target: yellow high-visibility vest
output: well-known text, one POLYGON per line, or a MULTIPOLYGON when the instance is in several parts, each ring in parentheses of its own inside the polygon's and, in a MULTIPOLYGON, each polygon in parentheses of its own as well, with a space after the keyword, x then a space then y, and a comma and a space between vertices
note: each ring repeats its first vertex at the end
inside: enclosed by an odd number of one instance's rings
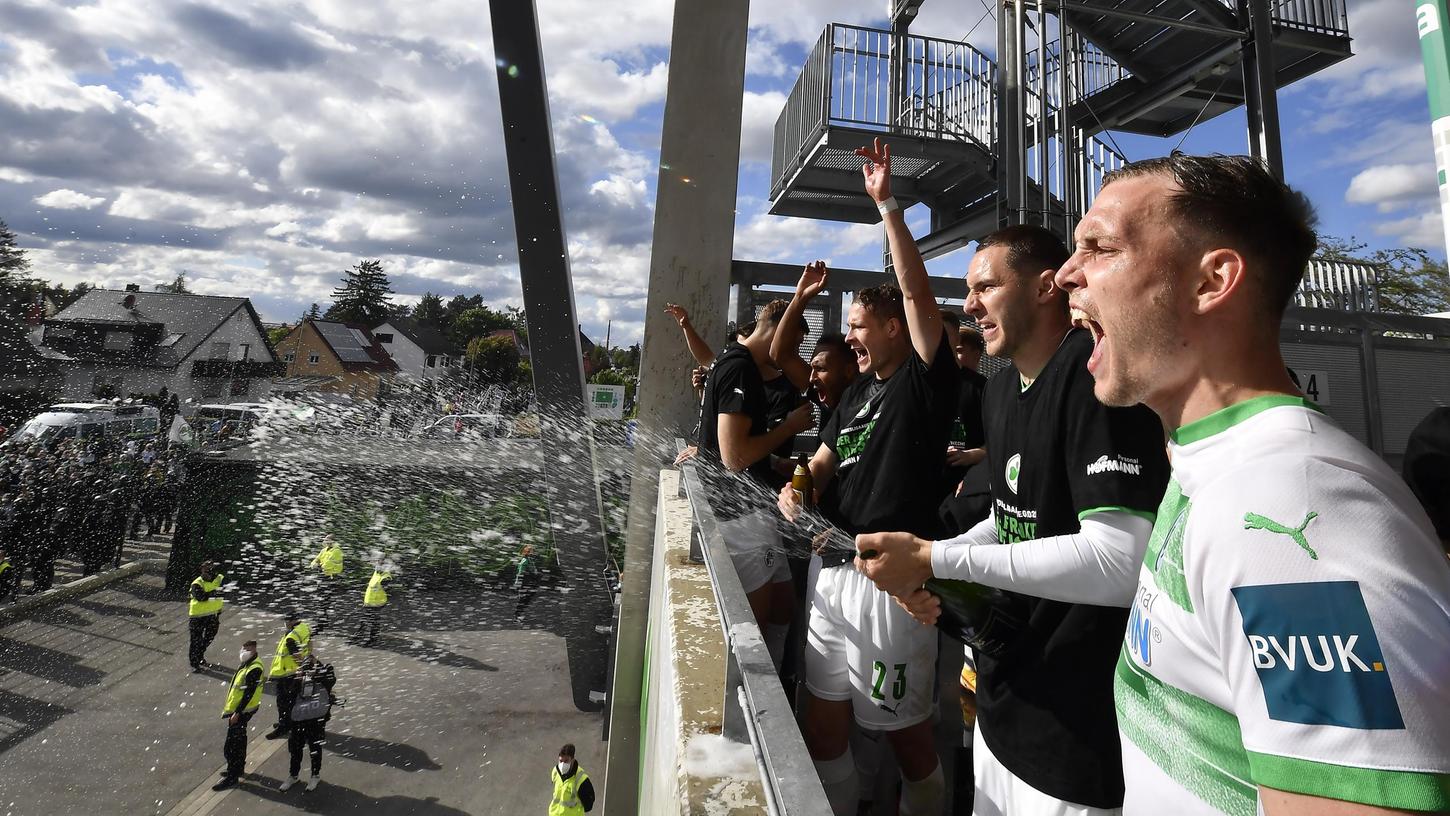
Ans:
POLYGON ((300 623, 280 639, 277 644, 274 657, 270 667, 269 676, 273 678, 290 677, 296 673, 299 667, 299 660, 304 659, 310 654, 310 628, 305 621, 300 623), (286 642, 289 638, 295 640, 298 645, 298 653, 295 657, 289 653, 286 647, 286 642))
POLYGON ((575 773, 568 779, 564 780, 556 765, 551 771, 554 787, 553 797, 550 804, 549 816, 582 816, 585 812, 582 804, 578 796, 578 789, 589 778, 581 767, 576 767, 575 773))
POLYGON ((242 700, 246 684, 246 676, 251 670, 255 669, 260 673, 262 666, 260 659, 255 656, 235 673, 223 711, 223 715, 254 711, 258 709, 263 695, 263 682, 260 676, 253 692, 245 701, 242 700))
POLYGON ((383 585, 384 579, 389 578, 391 573, 375 570, 364 593, 364 605, 368 607, 381 607, 387 603, 388 597, 383 585))
POLYGON ((319 563, 322 571, 327 577, 335 577, 343 572, 343 552, 340 546, 323 547, 313 561, 319 563))
MULTIPOLYGON (((192 597, 189 602, 189 616, 193 618, 217 614, 222 610, 224 603, 222 599, 213 597, 203 601, 199 601, 192 597)), ((203 591, 208 593, 216 591, 223 582, 224 576, 219 573, 212 581, 208 582, 199 576, 191 582, 192 586, 199 586, 203 591)))

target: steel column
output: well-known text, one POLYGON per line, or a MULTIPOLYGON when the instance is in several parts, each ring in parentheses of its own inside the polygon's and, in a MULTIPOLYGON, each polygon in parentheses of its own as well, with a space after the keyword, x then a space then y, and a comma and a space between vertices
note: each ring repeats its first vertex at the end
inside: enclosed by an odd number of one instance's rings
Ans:
POLYGON ((1238 0, 1241 21, 1250 29, 1250 40, 1243 45, 1242 68, 1246 99, 1246 113, 1250 154, 1264 164, 1276 178, 1283 180, 1283 160, 1279 121, 1273 52, 1273 25, 1269 0, 1238 0))
POLYGON ((507 161, 527 327, 532 355, 534 385, 539 414, 550 531, 570 589, 570 613, 557 621, 565 632, 575 706, 583 710, 601 710, 608 656, 599 628, 611 623, 612 598, 604 577, 607 555, 591 435, 577 422, 586 412, 582 358, 566 244, 561 217, 544 68, 533 0, 507 0, 489 3, 503 126, 502 135, 507 161))

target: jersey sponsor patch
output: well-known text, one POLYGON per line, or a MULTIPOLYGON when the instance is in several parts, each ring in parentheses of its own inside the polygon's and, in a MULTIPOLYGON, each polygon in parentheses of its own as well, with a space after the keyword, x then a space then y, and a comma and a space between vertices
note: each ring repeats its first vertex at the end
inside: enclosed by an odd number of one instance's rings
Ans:
POLYGON ((1018 485, 1020 476, 1021 462, 1021 453, 1011 456, 1006 464, 1005 473, 1006 484, 1014 494, 1018 492, 1018 485))
POLYGON ((1386 661, 1366 607, 1358 581, 1334 581, 1233 587, 1243 626, 1271 719, 1311 725, 1329 725, 1362 729, 1404 729, 1404 724, 1387 670, 1386 661))
POLYGON ((1096 475, 1106 473, 1119 473, 1127 475, 1141 475, 1143 468, 1142 463, 1137 459, 1131 457, 1102 455, 1092 462, 1086 465, 1086 475, 1096 475))

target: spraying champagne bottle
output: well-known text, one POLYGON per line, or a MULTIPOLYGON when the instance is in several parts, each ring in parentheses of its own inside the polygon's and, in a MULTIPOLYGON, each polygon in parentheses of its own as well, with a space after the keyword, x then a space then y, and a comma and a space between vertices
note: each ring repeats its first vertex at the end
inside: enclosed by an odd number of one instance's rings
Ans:
MULTIPOLYGON (((981 653, 996 656, 1003 653, 1024 625, 1023 619, 1013 611, 1014 602, 1008 594, 998 589, 966 581, 933 578, 927 580, 923 587, 939 598, 941 606, 936 626, 944 632, 981 653)), ((867 561, 879 554, 874 550, 865 550, 857 556, 867 561)))

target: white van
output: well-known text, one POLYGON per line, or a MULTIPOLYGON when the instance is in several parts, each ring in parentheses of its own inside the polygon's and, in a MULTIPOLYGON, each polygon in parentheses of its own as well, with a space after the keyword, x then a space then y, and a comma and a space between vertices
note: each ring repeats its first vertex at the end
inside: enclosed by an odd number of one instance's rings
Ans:
POLYGON ((220 437, 235 441, 241 441, 249 438, 253 428, 262 422, 270 410, 270 406, 259 403, 234 403, 232 404, 209 404, 198 406, 192 416, 192 426, 197 436, 206 441, 212 441, 220 437))
POLYGON ((5 443, 18 444, 30 441, 39 441, 47 444, 67 439, 74 439, 122 441, 129 439, 143 440, 156 437, 159 432, 159 411, 155 406, 135 404, 90 403, 64 403, 54 405, 28 422, 5 443))

